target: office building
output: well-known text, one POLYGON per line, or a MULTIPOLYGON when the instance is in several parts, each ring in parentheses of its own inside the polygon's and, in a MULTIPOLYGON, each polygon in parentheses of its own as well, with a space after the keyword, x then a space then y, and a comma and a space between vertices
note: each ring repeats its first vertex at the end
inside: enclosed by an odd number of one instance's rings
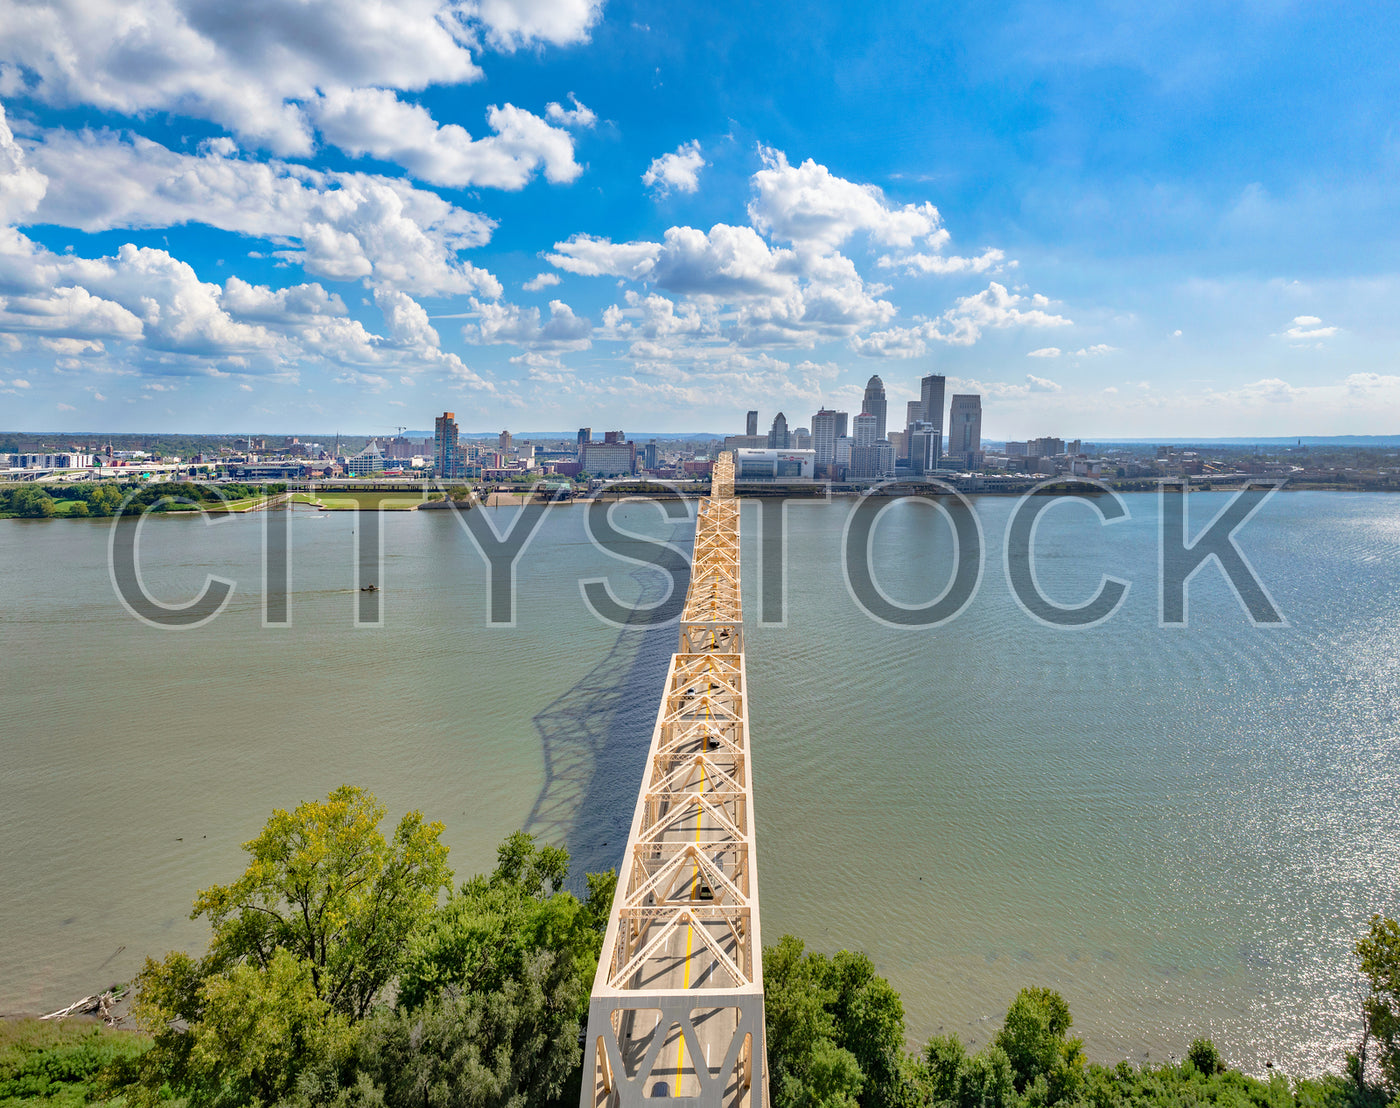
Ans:
POLYGON ((578 430, 577 443, 580 452, 583 446, 592 441, 592 431, 591 427, 583 427, 578 430))
POLYGON ((812 417, 812 444, 817 466, 830 466, 835 464, 837 439, 846 435, 848 413, 823 408, 812 417))
POLYGON ((460 450, 458 425, 455 421, 455 412, 446 412, 435 420, 434 451, 434 476, 440 479, 452 479, 460 476, 463 462, 460 450))
POLYGON ((922 419, 930 425, 934 436, 934 457, 936 461, 941 459, 943 442, 943 415, 946 378, 941 375, 928 375, 921 379, 921 397, 922 419))
POLYGON ((1051 436, 1047 436, 1027 441, 1027 455, 1033 457, 1052 457, 1065 453, 1065 443, 1063 439, 1051 436))
POLYGON ((346 466, 346 471, 356 476, 361 476, 385 470, 385 459, 377 440, 372 439, 365 448, 348 460, 346 466))
POLYGON ((757 434, 753 435, 731 435, 724 438, 721 448, 722 451, 732 451, 738 449, 767 449, 769 440, 767 434, 757 434))
POLYGON ((894 476, 895 464, 893 446, 887 441, 852 445, 848 477, 852 480, 873 480, 894 476))
POLYGON ((622 441, 606 441, 602 443, 590 442, 583 444, 580 453, 581 471, 596 477, 608 477, 633 474, 636 470, 636 451, 634 443, 622 441))
POLYGON ((792 449, 797 450, 808 450, 812 449, 812 437, 810 431, 806 428, 799 428, 791 432, 791 441, 792 449))
POLYGON ((878 419, 874 414, 867 412, 862 412, 852 419, 852 438, 855 446, 872 446, 878 439, 878 419))
POLYGON ((931 423, 920 419, 913 424, 909 433, 909 456, 911 473, 915 475, 924 475, 936 469, 938 465, 936 434, 931 423))
POLYGON ((498 437, 498 449, 503 453, 507 453, 511 450, 513 442, 512 436, 508 430, 503 430, 498 437))
POLYGON ((626 441, 624 431, 605 431, 603 440, 605 444, 618 444, 626 441))
POLYGON ((977 468, 981 463, 981 404, 979 395, 959 394, 951 398, 949 409, 948 440, 947 454, 957 458, 960 464, 970 468, 977 468))
POLYGON ((777 480, 812 479, 815 472, 815 455, 811 450, 750 449, 740 449, 735 452, 735 480, 777 480))
POLYGON ((787 422, 783 413, 779 412, 775 417, 769 433, 768 442, 768 449, 789 450, 791 445, 787 422))
POLYGON ((873 375, 866 384, 862 409, 876 418, 876 441, 884 441, 887 433, 887 400, 883 383, 879 375, 873 375))
POLYGON ((753 437, 758 435, 758 410, 749 410, 746 415, 746 436, 753 437))
POLYGON ((835 465, 838 470, 845 470, 849 468, 853 446, 853 439, 846 435, 841 435, 835 441, 835 465))
POLYGON ((654 438, 646 444, 643 449, 643 469, 650 471, 655 471, 658 467, 658 446, 654 438))

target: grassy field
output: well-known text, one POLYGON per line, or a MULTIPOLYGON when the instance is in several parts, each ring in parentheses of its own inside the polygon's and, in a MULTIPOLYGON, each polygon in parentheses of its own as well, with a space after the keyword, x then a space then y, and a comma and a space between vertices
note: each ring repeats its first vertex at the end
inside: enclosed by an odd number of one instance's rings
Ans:
POLYGON ((416 490, 411 494, 399 491, 362 491, 318 490, 314 493, 293 493, 291 498, 294 503, 318 505, 328 510, 352 510, 358 508, 373 510, 411 510, 427 499, 416 490))
MULTIPOLYGON (((47 1023, 36 1019, 0 1019, 0 1108, 14 1108, 19 1105, 59 1108, 95 1103, 100 1099, 98 1071, 120 1059, 137 1056, 146 1050, 149 1040, 138 1032, 109 1030, 92 1019, 75 1018, 47 1023)), ((122 1097, 108 1102, 120 1105, 122 1097)))

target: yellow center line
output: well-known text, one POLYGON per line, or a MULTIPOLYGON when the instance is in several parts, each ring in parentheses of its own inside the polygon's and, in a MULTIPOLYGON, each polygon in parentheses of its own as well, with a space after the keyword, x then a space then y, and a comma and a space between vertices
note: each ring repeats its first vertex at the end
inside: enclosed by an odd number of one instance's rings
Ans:
MULTIPOLYGON (((693 925, 688 924, 685 960, 683 978, 683 992, 689 988, 694 932, 693 925)), ((674 1097, 681 1097, 681 1082, 684 1063, 685 1042, 683 1030, 679 1038, 674 1097)), ((703 810, 697 801, 697 814, 695 843, 701 842, 703 810)), ((694 867, 691 888, 691 901, 696 899, 696 886, 698 882, 699 866, 698 861, 694 867)), ((706 781, 705 770, 702 763, 698 794, 702 796, 706 781)), ((710 706, 707 699, 706 706, 706 721, 711 719, 710 706)))

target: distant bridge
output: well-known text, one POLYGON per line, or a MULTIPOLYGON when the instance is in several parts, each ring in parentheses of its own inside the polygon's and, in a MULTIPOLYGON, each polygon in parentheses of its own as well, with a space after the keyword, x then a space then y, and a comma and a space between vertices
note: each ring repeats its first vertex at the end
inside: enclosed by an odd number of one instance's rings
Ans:
POLYGON ((580 1108, 622 1108, 669 1102, 701 1108, 768 1108, 759 908, 740 588, 739 503, 733 492, 733 455, 725 453, 715 464, 711 494, 699 506, 689 589, 681 619, 679 649, 670 664, 590 1001, 580 1108))

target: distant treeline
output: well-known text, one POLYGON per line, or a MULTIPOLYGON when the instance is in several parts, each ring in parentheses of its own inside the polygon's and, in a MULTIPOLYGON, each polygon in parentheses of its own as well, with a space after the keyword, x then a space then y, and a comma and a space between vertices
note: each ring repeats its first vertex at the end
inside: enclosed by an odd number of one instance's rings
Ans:
POLYGON ((216 506, 221 503, 259 497, 285 491, 285 484, 256 485, 248 484, 212 484, 196 482, 164 482, 152 484, 129 482, 82 482, 70 484, 25 484, 0 490, 0 514, 27 518, 111 516, 127 504, 125 513, 139 513, 163 501, 154 511, 191 511, 190 501, 203 506, 216 506))

